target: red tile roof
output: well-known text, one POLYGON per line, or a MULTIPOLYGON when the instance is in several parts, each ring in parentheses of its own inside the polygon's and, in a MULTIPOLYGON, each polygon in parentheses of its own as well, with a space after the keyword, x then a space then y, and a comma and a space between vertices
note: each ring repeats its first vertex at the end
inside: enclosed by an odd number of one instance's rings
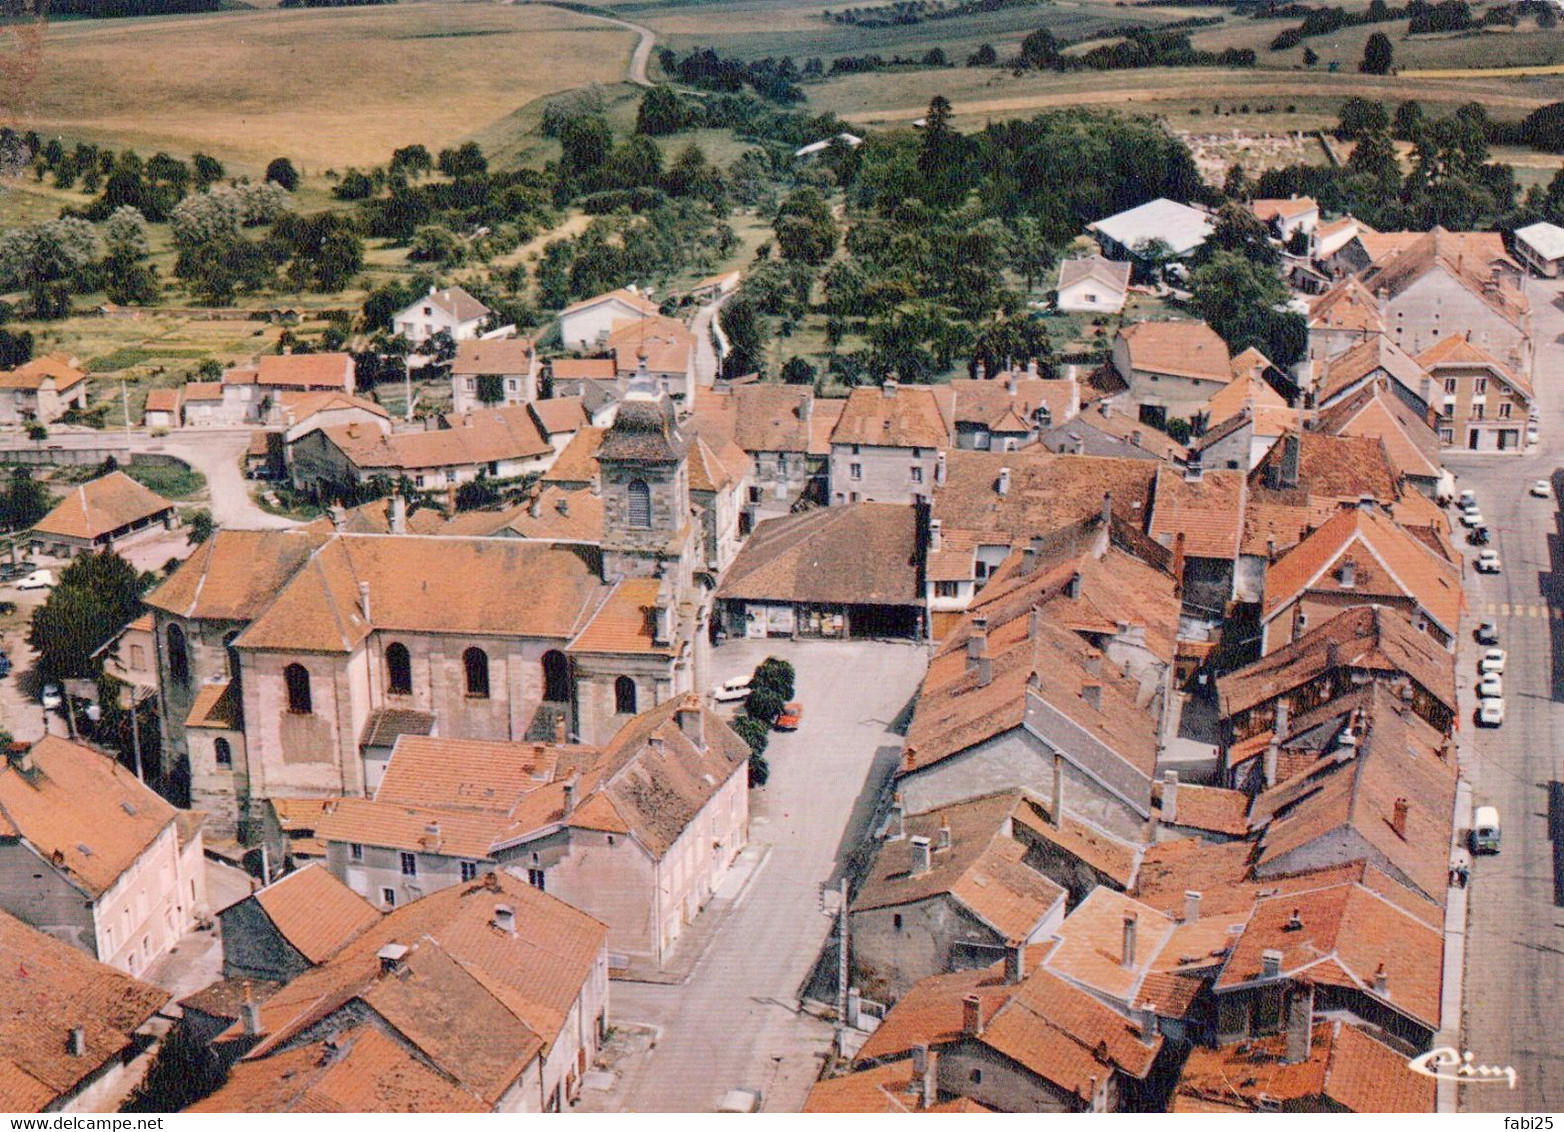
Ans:
POLYGON ((380 920, 381 916, 377 910, 329 872, 323 865, 315 864, 304 867, 259 890, 251 897, 285 940, 313 965, 324 962, 380 920))
POLYGON ((44 534, 80 539, 93 540, 135 523, 152 520, 171 511, 171 503, 122 472, 116 470, 71 489, 51 511, 35 525, 34 530, 44 534))
POLYGON ((831 435, 831 444, 894 447, 944 448, 952 442, 954 398, 949 387, 918 385, 853 388, 831 435))

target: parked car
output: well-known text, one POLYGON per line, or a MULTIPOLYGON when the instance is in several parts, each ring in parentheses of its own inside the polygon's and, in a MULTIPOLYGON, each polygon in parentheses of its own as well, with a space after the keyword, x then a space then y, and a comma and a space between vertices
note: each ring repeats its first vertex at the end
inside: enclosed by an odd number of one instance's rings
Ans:
POLYGON ((1475 630, 1475 638, 1478 643, 1496 646, 1499 642, 1499 634, 1496 622, 1492 621, 1482 621, 1475 630))
POLYGON ((30 590, 52 588, 55 583, 52 572, 46 568, 34 571, 16 583, 16 588, 20 590, 30 590))
POLYGON ((774 723, 774 727, 780 731, 796 731, 801 724, 802 706, 800 702, 791 702, 786 704, 774 723))
POLYGON ((11 581, 26 575, 34 569, 34 564, 29 560, 16 563, 0 563, 0 581, 11 581))
POLYGON ((1478 693, 1480 697, 1485 699, 1489 698, 1502 699, 1503 695, 1503 687, 1502 676, 1497 673, 1487 673, 1482 676, 1478 686, 1478 693))
POLYGON ((1501 562, 1497 551, 1489 549, 1480 552, 1475 563, 1476 570, 1481 573, 1492 574, 1497 574, 1501 572, 1501 562))
POLYGON ((1474 529, 1468 533, 1467 540, 1470 545, 1487 545, 1490 541, 1490 535, 1489 530, 1485 525, 1474 529))
POLYGON ((1500 852, 1501 833, 1499 815, 1496 807, 1487 805, 1476 807, 1470 837, 1470 847, 1473 854, 1496 854, 1500 852))
POLYGON ((740 1087, 728 1091, 721 1099, 716 1110, 720 1113, 756 1113, 760 1111, 763 1101, 763 1094, 758 1088, 748 1087, 740 1087))
POLYGON ((1550 498, 1552 493, 1550 483, 1545 479, 1539 479, 1532 484, 1530 488, 1530 495, 1537 498, 1546 499, 1550 498))
POLYGON ((1488 698, 1480 700, 1477 716, 1477 721, 1480 726, 1495 727, 1501 726, 1504 720, 1505 707, 1503 698, 1488 698))
POLYGON ((716 702, 723 703, 741 701, 747 698, 751 690, 749 676, 742 676, 730 679, 713 687, 710 694, 716 702))
POLYGON ((1488 648, 1483 654, 1479 663, 1479 671, 1483 674, 1493 673, 1502 674, 1504 670, 1507 657, 1505 650, 1498 648, 1488 648))
POLYGON ((1460 521, 1466 528, 1473 528, 1485 526, 1485 521, 1479 510, 1474 505, 1462 511, 1460 521))
POLYGON ((1470 489, 1463 489, 1459 494, 1457 501, 1460 508, 1464 510, 1476 506, 1476 498, 1474 490, 1470 489))
POLYGON ((1540 431, 1537 423, 1533 422, 1528 424, 1526 439, 1526 444, 1534 444, 1538 442, 1540 438, 1540 431))
POLYGON ((56 710, 63 706, 63 698, 59 686, 51 683, 44 686, 40 696, 40 701, 45 710, 56 710))
POLYGON ((10 674, 12 666, 10 659, 6 654, 0 652, 0 679, 10 674))

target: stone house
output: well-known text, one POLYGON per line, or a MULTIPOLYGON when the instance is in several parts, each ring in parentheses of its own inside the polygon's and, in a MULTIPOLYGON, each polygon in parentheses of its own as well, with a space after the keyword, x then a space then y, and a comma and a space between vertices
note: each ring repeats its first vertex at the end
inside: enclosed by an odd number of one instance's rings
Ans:
POLYGON ((1011 817, 1018 795, 1002 793, 920 814, 903 816, 896 805, 868 872, 854 892, 849 916, 854 985, 871 998, 896 1000, 922 978, 956 969, 990 967, 1012 942, 1034 943, 1049 936, 1063 919, 1066 894, 1061 887, 1026 863, 1027 844, 1012 835, 1011 817))
POLYGON ((351 1111, 477 1111, 514 1112, 562 1111, 579 1097, 583 1076, 608 1032, 608 929, 593 918, 505 873, 492 872, 395 909, 322 964, 311 968, 256 1005, 218 1039, 217 1048, 242 1051, 223 1086, 189 1110, 199 1112, 272 1111, 299 1103, 317 1089, 351 1111), (354 1072, 344 1071, 366 1041, 374 1052, 354 1072), (321 1083, 324 1069, 342 1078, 321 1083))
POLYGON ((621 382, 649 382, 662 393, 683 405, 692 405, 696 383, 697 338, 682 322, 659 314, 616 324, 607 336, 606 347, 615 357, 616 375, 621 382))
POLYGON ((1431 388, 1430 401, 1440 443, 1444 446, 1474 451, 1524 453, 1527 424, 1535 394, 1524 372, 1508 368, 1487 351, 1473 344, 1467 337, 1457 334, 1442 340, 1418 356, 1418 363, 1426 370, 1431 388))
POLYGON ((47 736, 29 748, 10 753, 0 775, 0 808, 9 824, 9 836, 0 843, 0 909, 127 974, 143 973, 172 949, 208 914, 200 815, 176 810, 114 760, 62 739, 47 736))
POLYGON ((1000 373, 990 380, 952 380, 956 448, 995 451, 1012 451, 1038 441, 1041 431, 1074 418, 1080 411, 1079 386, 1073 376, 1057 380, 1037 379, 1034 364, 1029 376, 1010 372, 1000 373))
POLYGON ((420 346, 442 331, 458 342, 477 338, 485 321, 492 311, 458 285, 442 288, 431 286, 428 295, 415 300, 391 318, 395 332, 416 346, 420 346))
POLYGON ((450 367, 453 410, 458 415, 489 406, 534 402, 539 395, 538 380, 541 367, 535 343, 528 339, 513 338, 495 339, 460 340, 450 367))
POLYGON ((1294 196, 1286 199, 1254 199, 1249 204, 1250 211, 1271 233, 1281 243, 1286 244, 1295 232, 1300 231, 1312 236, 1320 221, 1319 205, 1312 198, 1294 196))
POLYGON ((420 490, 449 489, 480 478, 509 479, 545 470, 556 453, 554 447, 542 433, 529 405, 520 404, 502 408, 488 408, 444 419, 446 427, 399 433, 386 432, 382 423, 368 424, 359 421, 310 429, 291 444, 291 471, 296 488, 327 495, 367 484, 377 478, 408 479, 420 490))
POLYGON ((48 354, 31 360, 10 370, 0 372, 0 424, 51 423, 70 410, 85 411, 88 391, 87 374, 79 368, 78 358, 63 354, 48 354))
POLYGON ((187 427, 222 427, 243 422, 230 421, 224 411, 224 387, 221 381, 206 382, 187 382, 181 392, 181 423, 187 427))
POLYGON ((0 950, 7 958, 7 976, 0 984, 0 1048, 5 1049, 6 1073, 0 1085, 0 1105, 12 1113, 112 1113, 120 1110, 156 1060, 173 1021, 164 1013, 173 996, 166 990, 126 974, 0 910, 0 950))
POLYGON ((145 402, 142 421, 143 427, 149 430, 178 428, 182 423, 182 398, 180 389, 168 388, 148 390, 145 402))
POLYGON ((1113 369, 1128 387, 1126 399, 1137 408, 1140 422, 1162 429, 1170 419, 1190 419, 1203 408, 1212 396, 1234 379, 1227 345, 1203 321, 1179 321, 1136 322, 1117 331, 1112 348, 1113 369))
POLYGON ((1461 558, 1452 551, 1435 548, 1397 524, 1391 516, 1370 500, 1355 507, 1343 507, 1303 541, 1267 565, 1261 615, 1261 650, 1266 655, 1349 607, 1371 604, 1399 611, 1409 622, 1447 649, 1452 649, 1464 605, 1461 558))
POLYGON ((232 427, 248 424, 287 423, 281 407, 284 395, 306 393, 333 393, 351 395, 355 392, 355 367, 351 353, 328 353, 263 355, 250 364, 224 370, 221 381, 221 405, 208 410, 204 408, 206 391, 191 388, 204 383, 187 383, 184 394, 187 410, 187 423, 199 423, 232 427), (190 422, 189 406, 193 399, 202 409, 200 422, 190 422))
POLYGON ((1042 949, 1019 946, 1007 950, 1005 961, 987 969, 935 976, 921 981, 899 1000, 857 1053, 852 1064, 859 1069, 920 1058, 934 1067, 931 1091, 938 1100, 966 1098, 994 1111, 1036 1113, 1158 1111, 1164 1099, 1165 1041, 1145 1013, 1130 1018, 1041 967, 1030 956, 1042 949))
POLYGON ((311 864, 288 874, 217 913, 223 944, 223 977, 285 983, 312 967, 323 964, 380 920, 379 912, 320 864, 311 864))
POLYGON ((1238 471, 1204 471, 1202 462, 1194 460, 1181 471, 1160 465, 1153 487, 1147 534, 1172 552, 1171 570, 1179 577, 1184 613, 1203 621, 1222 621, 1233 596, 1247 493, 1245 474, 1238 471))
POLYGON ((1383 381, 1365 387, 1315 415, 1314 429, 1325 435, 1379 440, 1384 446, 1386 456, 1405 484, 1430 500, 1437 498, 1445 473, 1441 462, 1439 437, 1425 417, 1414 412, 1402 398, 1393 394, 1383 381))
POLYGON ((954 396, 948 387, 904 385, 888 380, 879 388, 853 389, 830 436, 830 501, 832 506, 861 502, 904 503, 927 502, 943 479, 945 449, 954 442, 954 396))
POLYGON ((718 383, 714 388, 698 390, 694 404, 697 430, 709 426, 726 435, 753 460, 753 484, 748 503, 786 503, 804 493, 818 479, 824 479, 830 451, 829 439, 846 401, 815 397, 811 388, 770 383, 718 383))
POLYGON ((65 558, 134 545, 171 528, 177 523, 173 504, 117 469, 71 489, 50 512, 36 523, 31 534, 32 553, 65 558))

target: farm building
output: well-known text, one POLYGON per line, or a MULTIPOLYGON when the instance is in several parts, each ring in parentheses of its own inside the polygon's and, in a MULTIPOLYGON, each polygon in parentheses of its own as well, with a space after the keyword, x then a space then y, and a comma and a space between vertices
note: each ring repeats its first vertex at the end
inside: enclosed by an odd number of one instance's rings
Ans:
POLYGON ((75 487, 33 528, 33 552, 68 557, 124 545, 172 526, 175 520, 173 504, 119 471, 113 472, 75 487))
POLYGON ((1515 232, 1514 249, 1517 256, 1526 267, 1541 277, 1556 278, 1564 267, 1564 228, 1545 222, 1539 222, 1519 229, 1515 232))

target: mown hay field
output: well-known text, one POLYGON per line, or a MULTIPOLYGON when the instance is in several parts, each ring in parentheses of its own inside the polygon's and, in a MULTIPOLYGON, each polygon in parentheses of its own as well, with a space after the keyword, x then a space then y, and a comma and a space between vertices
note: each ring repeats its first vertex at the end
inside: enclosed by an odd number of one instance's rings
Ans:
POLYGON ((428 1, 364 8, 272 10, 54 24, 45 36, 42 67, 11 116, 26 129, 143 151, 209 152, 244 172, 258 173, 271 158, 286 154, 307 174, 383 162, 395 147, 419 141, 433 149, 461 141, 539 97, 591 82, 621 82, 635 36, 627 30, 553 7, 428 1))

